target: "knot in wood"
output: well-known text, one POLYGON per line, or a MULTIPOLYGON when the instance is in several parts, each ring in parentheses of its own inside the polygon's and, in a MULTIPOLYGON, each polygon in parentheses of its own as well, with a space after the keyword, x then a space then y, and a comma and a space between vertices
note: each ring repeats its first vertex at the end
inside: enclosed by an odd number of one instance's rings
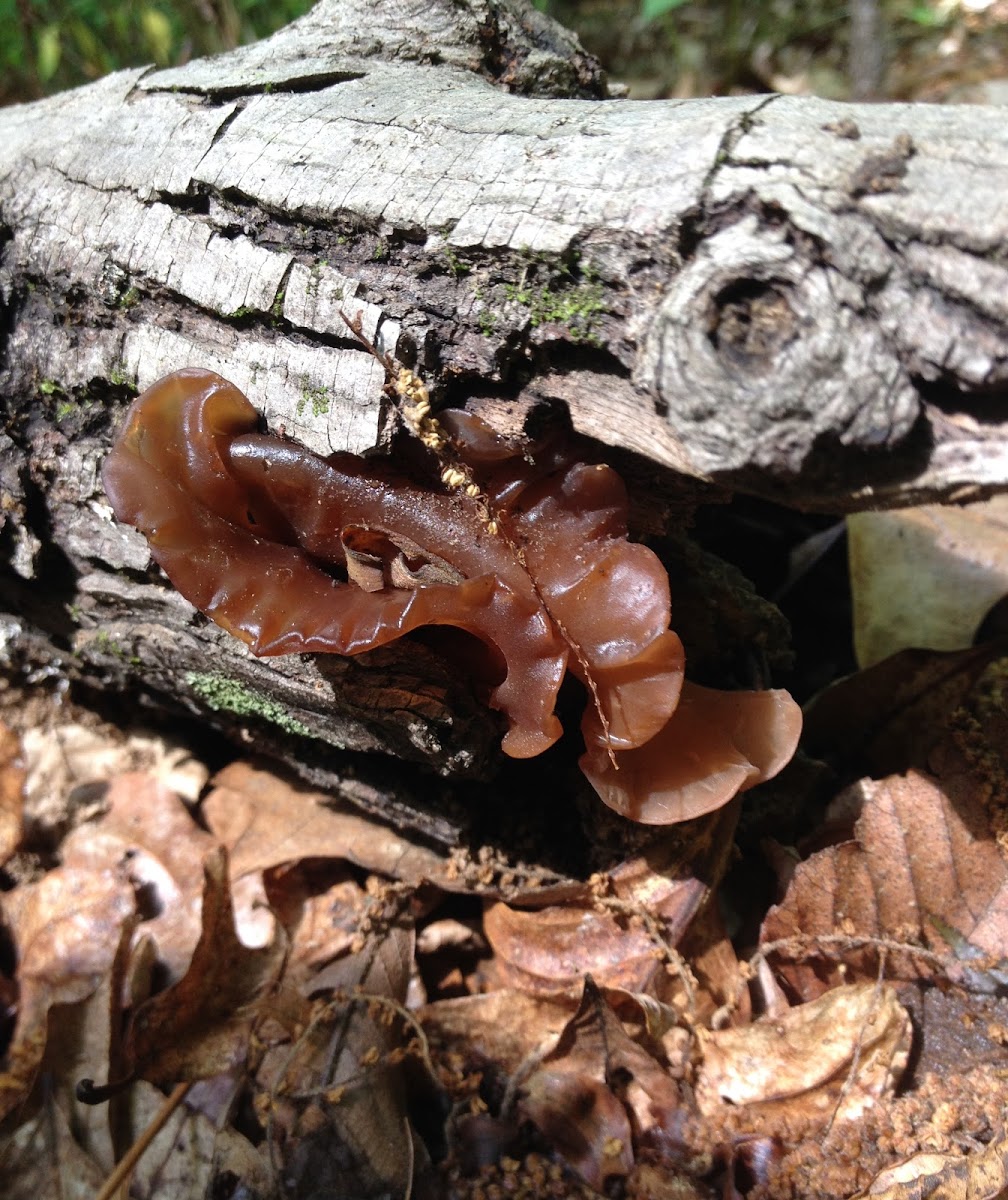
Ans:
POLYGON ((770 370, 776 357, 798 333, 798 322, 782 284, 754 279, 741 279, 728 285, 715 297, 709 317, 710 340, 718 354, 736 364, 757 372, 770 370))
POLYGON ((647 334, 635 382, 651 390, 672 431, 698 472, 736 484, 748 472, 794 479, 828 454, 892 447, 909 434, 919 413, 919 398, 885 330, 873 319, 861 281, 850 278, 817 254, 815 241, 785 221, 769 226, 752 213, 708 236, 671 282, 647 334))

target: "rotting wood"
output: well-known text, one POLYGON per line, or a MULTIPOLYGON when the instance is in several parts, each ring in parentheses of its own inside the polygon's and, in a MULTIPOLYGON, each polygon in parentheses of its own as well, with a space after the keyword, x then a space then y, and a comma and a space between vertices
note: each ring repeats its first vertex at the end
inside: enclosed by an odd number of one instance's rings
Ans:
POLYGON ((827 511, 979 495, 1008 483, 1007 419, 998 403, 1008 388, 1008 130, 1001 109, 850 105, 772 96, 641 104, 604 98, 605 80, 572 38, 525 4, 328 0, 266 42, 168 71, 126 70, 78 91, 0 113, 0 356, 3 640, 8 663, 116 687, 131 677, 228 727, 245 718, 325 748, 389 749, 451 773, 477 771, 494 749, 497 727, 429 664, 260 662, 203 622, 151 571, 143 539, 113 523, 96 472, 132 393, 182 364, 216 368, 245 390, 270 421, 317 450, 366 450, 383 441, 383 370, 346 329, 339 310, 360 314, 365 336, 423 373, 438 404, 480 395, 526 406, 544 398, 563 401, 578 430, 661 471, 827 511))

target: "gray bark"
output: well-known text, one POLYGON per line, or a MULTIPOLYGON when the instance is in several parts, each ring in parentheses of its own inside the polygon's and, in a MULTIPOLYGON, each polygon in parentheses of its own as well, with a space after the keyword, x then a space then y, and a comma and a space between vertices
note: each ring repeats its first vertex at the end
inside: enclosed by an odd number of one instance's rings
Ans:
POLYGON ((1008 127, 1002 109, 844 105, 774 96, 644 104, 604 98, 606 82, 573 39, 520 0, 326 1, 270 40, 174 70, 125 70, 75 92, 0 112, 0 382, 4 648, 9 662, 102 684, 141 679, 145 688, 233 726, 235 713, 313 748, 390 749, 451 773, 480 771, 500 731, 434 663, 392 652, 364 662, 255 661, 221 631, 202 622, 151 568, 144 539, 113 521, 97 475, 112 432, 134 392, 184 364, 211 367, 235 382, 276 425, 320 452, 375 447, 385 418, 382 367, 349 333, 339 313, 360 314, 368 338, 424 374, 437 404, 493 395, 497 415, 546 398, 564 402, 576 428, 669 480, 677 474, 824 511, 980 496, 1008 484, 1008 264, 1008 127))

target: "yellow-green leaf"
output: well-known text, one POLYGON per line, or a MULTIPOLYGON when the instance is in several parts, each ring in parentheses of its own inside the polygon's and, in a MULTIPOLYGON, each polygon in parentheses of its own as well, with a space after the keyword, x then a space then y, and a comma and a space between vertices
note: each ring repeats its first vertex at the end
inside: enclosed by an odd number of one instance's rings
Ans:
POLYGON ((43 27, 38 37, 37 62, 37 73, 40 80, 45 83, 52 78, 58 68, 61 57, 61 44, 60 29, 58 24, 51 24, 43 27))
POLYGON ((172 34, 170 21, 164 13, 152 6, 141 11, 141 25, 146 45, 158 65, 167 65, 171 60, 172 34))

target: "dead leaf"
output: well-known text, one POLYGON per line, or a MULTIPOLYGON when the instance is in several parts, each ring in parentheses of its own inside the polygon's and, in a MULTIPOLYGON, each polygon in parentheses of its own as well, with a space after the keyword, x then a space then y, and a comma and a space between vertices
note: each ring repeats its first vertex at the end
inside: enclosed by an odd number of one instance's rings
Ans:
POLYGON ((961 506, 933 505, 889 511, 852 514, 847 520, 856 652, 859 664, 867 666, 905 648, 959 649, 968 647, 986 613, 1008 590, 1008 499, 999 495, 983 502, 961 506))
POLYGON ((674 834, 657 838, 648 845, 646 854, 632 857, 619 864, 608 873, 608 883, 624 914, 647 914, 655 923, 664 942, 671 947, 676 945, 708 899, 712 885, 721 875, 737 820, 738 804, 732 801, 719 815, 717 822, 709 827, 710 847, 705 855, 699 846, 684 855, 682 841, 674 834), (683 864, 703 866, 704 880, 683 872, 683 864))
MULTIPOLYGON (((878 973, 878 949, 859 947, 852 939, 865 936, 921 944, 947 956, 950 947, 932 920, 936 918, 996 960, 1008 957, 1008 867, 989 831, 981 790, 968 772, 948 777, 945 785, 922 772, 910 771, 907 775, 858 782, 838 799, 860 813, 854 827, 854 839, 817 852, 796 867, 783 902, 769 910, 761 931, 761 945, 797 937, 810 950, 797 962, 786 961, 794 955, 774 954, 772 960, 791 988, 802 998, 813 998, 843 979, 873 978, 878 973), (852 945, 815 954, 815 936, 850 936, 852 945)), ((930 977, 935 969, 931 962, 893 951, 886 956, 885 973, 890 978, 930 977)))
MULTIPOLYGON (((232 1126, 221 1127, 183 1100, 159 1131, 133 1171, 128 1195, 139 1200, 160 1200, 172 1197, 204 1197, 213 1195, 215 1182, 228 1173, 241 1182, 238 1191, 250 1196, 272 1194, 274 1182, 268 1159, 232 1126)), ((133 1085, 125 1099, 123 1121, 135 1138, 149 1127, 165 1101, 164 1095, 152 1085, 140 1081, 133 1085)))
POLYGON ((532 1121, 550 1144, 589 1185, 598 1191, 605 1189, 610 1179, 627 1177, 633 1165, 633 1134, 626 1108, 603 1081, 573 1071, 541 1069, 527 1081, 521 1107, 522 1114, 532 1121))
POLYGON ((133 921, 122 926, 119 945, 111 967, 91 994, 75 1004, 59 1006, 57 1020, 50 1020, 45 1054, 40 1073, 45 1079, 45 1095, 55 1099, 73 1132, 74 1139, 83 1151, 107 1173, 129 1145, 126 1103, 122 1095, 113 1096, 108 1105, 91 1105, 78 1100, 77 1085, 84 1079, 124 1079, 129 1074, 122 1061, 123 1008, 130 989, 126 981, 133 954, 133 921))
POLYGON ((645 1046, 653 1045, 670 1065, 670 1070, 678 1079, 684 1071, 692 1040, 690 1030, 684 1025, 682 1013, 677 1006, 661 1002, 646 994, 629 992, 615 988, 605 988, 605 998, 627 1033, 638 1043, 645 1046))
POLYGON ((861 1196, 888 1200, 1002 1200, 1008 1192, 1008 1139, 1003 1134, 986 1148, 964 1156, 923 1152, 880 1172, 861 1196))
POLYGON ((266 893, 271 910, 287 932, 288 948, 283 980, 285 986, 296 988, 306 995, 317 988, 319 972, 338 958, 345 956, 361 938, 359 932, 369 915, 374 899, 353 879, 347 878, 333 884, 321 893, 314 893, 302 870, 294 869, 269 874, 266 893))
POLYGON ((22 737, 26 770, 26 819, 34 841, 55 844, 62 833, 88 808, 96 808, 93 796, 103 794, 102 784, 124 773, 140 770, 156 776, 172 791, 194 802, 206 782, 206 768, 181 746, 163 738, 145 734, 124 735, 119 729, 98 720, 89 712, 84 723, 57 715, 24 731, 22 737))
POLYGON ((751 1004, 745 978, 732 942, 727 933, 719 904, 713 901, 704 907, 694 920, 678 948, 696 979, 695 1004, 692 1019, 701 1024, 708 1024, 717 1011, 730 1004, 732 1024, 746 1024, 751 1016, 751 1004))
POLYGON ((53 1196, 63 1200, 92 1200, 102 1185, 107 1172, 87 1154, 77 1142, 63 1113, 53 1097, 49 1096, 45 1100, 40 1111, 29 1121, 22 1123, 0 1146, 0 1193, 8 1200, 42 1200, 53 1196))
POLYGON ((0 722, 0 865, 6 862, 16 850, 22 837, 25 770, 22 762, 20 742, 16 735, 0 722))
POLYGON ((158 777, 148 772, 130 772, 114 777, 105 794, 105 812, 97 820, 79 825, 66 836, 61 850, 64 864, 84 870, 121 869, 143 899, 146 917, 138 927, 138 934, 153 938, 170 983, 180 978, 188 965, 200 934, 200 911, 203 886, 203 860, 216 848, 217 840, 199 828, 178 796, 158 777))
POLYGON ((244 1058, 257 1001, 282 967, 286 942, 278 936, 269 947, 248 948, 237 939, 227 874, 227 855, 221 848, 205 858, 202 909, 202 931, 185 976, 135 1009, 127 1036, 127 1056, 139 1077, 164 1086, 225 1072, 244 1058))
POLYGON ((575 1003, 567 998, 536 996, 520 991, 503 989, 492 992, 437 1001, 424 1007, 419 1015, 427 1034, 444 1052, 475 1063, 477 1070, 489 1063, 510 1077, 533 1057, 552 1047, 575 1010, 575 1003))
POLYGON ((488 968, 496 985, 543 994, 580 992, 585 974, 597 977, 601 985, 619 987, 636 993, 654 989, 655 979, 664 970, 660 952, 649 932, 620 922, 610 913, 576 905, 530 910, 514 909, 499 901, 488 906, 484 918, 484 932, 496 957, 488 968))
POLYGON ((232 878, 307 858, 322 857, 340 858, 372 871, 413 884, 426 880, 449 885, 445 861, 427 848, 414 844, 390 828, 354 813, 334 807, 331 797, 292 786, 270 772, 236 761, 214 776, 214 790, 205 800, 202 811, 208 827, 230 851, 232 878))
POLYGON ((748 1026, 700 1033, 702 1054, 695 1085, 697 1104, 705 1115, 712 1118, 722 1106, 795 1104, 802 1115, 828 1118, 839 1105, 837 1117, 852 1120, 877 1098, 892 1092, 906 1066, 912 1031, 909 1016, 898 1002, 893 988, 863 984, 835 988, 819 998, 772 1019, 765 1019, 748 1026), (847 1079, 856 1061, 853 1079, 847 1079))
POLYGON ((654 1132, 667 1136, 674 1133, 682 1101, 677 1083, 668 1069, 630 1037, 590 977, 585 982, 580 1006, 563 1030, 555 1047, 544 1057, 540 1067, 524 1082, 521 1110, 591 1186, 601 1189, 609 1178, 627 1175, 633 1165, 635 1142, 654 1132))
POLYGON ((413 1037, 413 1029, 402 1017, 413 952, 413 930, 401 922, 374 935, 360 952, 336 961, 314 978, 313 989, 318 997, 306 1012, 308 1019, 291 1039, 271 1046, 258 1072, 257 1083, 264 1093, 260 1106, 267 1115, 267 1133, 275 1157, 282 1158, 282 1176, 297 1194, 323 1194, 335 1200, 363 1200, 371 1196, 408 1196, 418 1153, 424 1153, 409 1124, 402 1064, 403 1049, 413 1037))
POLYGON ((489 953, 489 948, 481 929, 480 920, 471 917, 463 921, 451 916, 430 921, 418 931, 417 948, 417 960, 419 975, 425 990, 424 1001, 469 994, 479 990, 478 968, 489 953))
POLYGON ((906 650, 829 686, 810 703, 806 711, 803 735, 805 748, 812 754, 842 756, 847 769, 856 763, 874 775, 895 773, 911 766, 926 768, 931 750, 947 731, 949 714, 963 702, 987 667, 1005 653, 1008 643, 1002 636, 974 649, 950 652, 906 650))
POLYGON ((134 893, 125 879, 111 871, 80 871, 63 867, 51 871, 36 883, 21 886, 2 897, 4 918, 12 934, 18 958, 17 979, 19 991, 16 1026, 0 1080, 0 1117, 7 1115, 28 1095, 46 1049, 48 1016, 54 1005, 71 1005, 93 994, 111 969, 134 912, 134 893))

